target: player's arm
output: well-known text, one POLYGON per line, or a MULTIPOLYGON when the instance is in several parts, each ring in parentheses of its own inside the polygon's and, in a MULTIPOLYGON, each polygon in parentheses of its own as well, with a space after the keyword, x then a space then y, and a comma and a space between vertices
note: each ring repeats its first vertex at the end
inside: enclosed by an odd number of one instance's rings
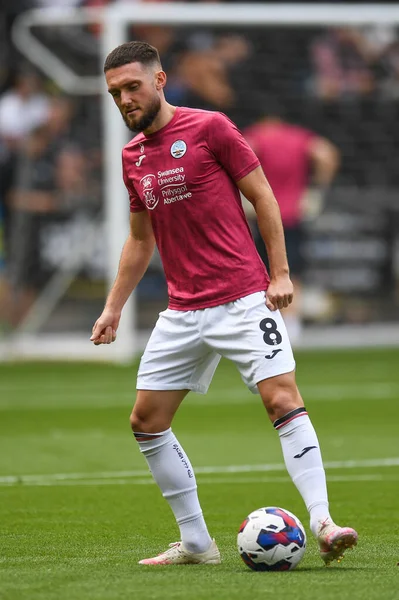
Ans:
POLYGON ((320 214, 323 208, 326 193, 336 174, 340 164, 340 154, 338 148, 328 140, 318 136, 311 139, 308 148, 308 156, 312 169, 312 176, 309 188, 302 199, 302 208, 303 218, 307 220, 312 220, 320 214))
POLYGON ((155 241, 150 218, 146 210, 130 213, 130 232, 122 251, 117 276, 107 298, 103 312, 94 325, 90 340, 96 345, 113 342, 116 338, 116 333, 123 307, 130 295, 142 278, 147 269, 155 247, 155 241))
POLYGON ((340 162, 340 155, 336 146, 326 139, 321 137, 316 137, 311 140, 308 151, 309 158, 313 167, 313 176, 312 178, 315 185, 326 189, 331 183, 338 169, 340 162))
POLYGON ((289 305, 293 298, 293 286, 289 276, 289 268, 287 259, 283 227, 279 207, 274 195, 261 167, 257 167, 247 175, 238 181, 237 184, 241 192, 252 204, 256 213, 259 230, 266 247, 269 261, 270 275, 271 280, 267 293, 267 305, 270 310, 280 309, 289 305))

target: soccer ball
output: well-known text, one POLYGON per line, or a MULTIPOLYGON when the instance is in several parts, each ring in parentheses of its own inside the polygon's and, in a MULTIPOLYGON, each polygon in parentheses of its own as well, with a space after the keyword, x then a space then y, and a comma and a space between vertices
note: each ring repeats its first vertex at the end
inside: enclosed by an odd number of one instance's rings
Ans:
POLYGON ((284 571, 294 569, 298 564, 304 555, 306 546, 306 535, 303 526, 297 517, 287 510, 276 507, 263 507, 250 513, 240 526, 237 539, 238 551, 245 564, 253 570, 262 571, 284 571))

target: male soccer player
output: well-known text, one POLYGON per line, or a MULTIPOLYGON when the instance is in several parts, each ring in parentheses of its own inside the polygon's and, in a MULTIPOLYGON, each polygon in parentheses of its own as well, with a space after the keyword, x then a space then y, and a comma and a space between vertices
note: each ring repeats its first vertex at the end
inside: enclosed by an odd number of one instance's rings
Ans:
POLYGON ((157 243, 168 283, 169 305, 160 315, 141 360, 137 380, 137 396, 130 420, 134 435, 156 481, 173 512, 180 530, 181 540, 156 557, 141 560, 139 564, 154 565, 185 564, 219 564, 221 559, 216 542, 209 535, 198 498, 194 471, 187 456, 171 430, 172 420, 180 404, 189 391, 206 392, 221 355, 233 360, 249 390, 260 394, 270 419, 279 434, 286 466, 310 513, 310 526, 319 543, 321 556, 326 563, 341 557, 345 549, 356 544, 357 534, 353 529, 337 527, 330 517, 325 476, 318 440, 296 385, 294 358, 279 309, 288 306, 294 296, 285 251, 283 229, 278 206, 257 158, 233 123, 222 114, 173 106, 166 102, 163 91, 167 80, 157 50, 144 42, 128 42, 114 49, 106 59, 104 68, 108 89, 129 129, 140 132, 123 150, 124 180, 130 196, 130 233, 122 251, 118 273, 101 315, 94 325, 91 339, 95 345, 114 342, 123 306, 145 272, 157 243), (254 206, 269 258, 270 279, 257 252, 242 209, 240 191, 254 206))

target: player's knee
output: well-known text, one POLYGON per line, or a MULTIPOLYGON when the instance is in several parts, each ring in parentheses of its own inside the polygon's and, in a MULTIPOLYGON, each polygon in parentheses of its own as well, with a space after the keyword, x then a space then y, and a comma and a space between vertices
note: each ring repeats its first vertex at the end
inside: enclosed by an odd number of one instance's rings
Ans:
POLYGON ((170 423, 166 421, 158 416, 150 413, 144 412, 136 408, 134 408, 130 416, 130 424, 131 428, 134 433, 157 433, 161 431, 164 431, 170 427, 170 423))
POLYGON ((263 389, 259 386, 263 402, 270 418, 273 421, 282 417, 291 411, 303 405, 302 399, 296 386, 278 385, 273 386, 263 389))
POLYGON ((271 396, 269 402, 265 406, 272 421, 282 417, 302 404, 298 399, 295 394, 285 391, 280 391, 271 396))
POLYGON ((148 428, 150 425, 150 420, 144 415, 133 409, 133 410, 130 416, 130 425, 133 432, 149 432, 148 428))

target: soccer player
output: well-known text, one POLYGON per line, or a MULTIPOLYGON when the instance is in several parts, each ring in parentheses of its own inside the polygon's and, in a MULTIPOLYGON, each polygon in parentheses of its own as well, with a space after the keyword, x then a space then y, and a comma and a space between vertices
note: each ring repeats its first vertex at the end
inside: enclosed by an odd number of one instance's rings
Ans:
POLYGON ((345 549, 356 545, 357 533, 351 528, 337 526, 330 517, 325 475, 318 440, 296 385, 294 357, 279 309, 289 306, 293 296, 278 205, 255 155, 233 123, 224 114, 173 106, 166 102, 163 90, 167 81, 157 50, 145 42, 128 42, 114 49, 106 58, 104 70, 108 88, 128 128, 139 133, 123 150, 124 180, 130 196, 130 233, 122 251, 118 273, 101 315, 94 325, 91 338, 95 345, 114 342, 123 306, 145 272, 157 243, 168 284, 169 306, 160 315, 141 360, 137 378, 137 396, 130 420, 133 433, 156 481, 173 512, 180 530, 181 539, 160 555, 139 561, 144 565, 196 564, 218 564, 221 560, 216 542, 210 537, 198 499, 195 475, 188 457, 171 430, 171 423, 180 404, 189 391, 206 393, 221 355, 236 363, 243 380, 252 392, 260 394, 270 419, 279 435, 286 466, 310 513, 310 526, 319 543, 321 556, 326 563, 341 557, 345 549), (240 191, 254 206, 270 262, 270 279, 255 247, 241 204, 240 191))

